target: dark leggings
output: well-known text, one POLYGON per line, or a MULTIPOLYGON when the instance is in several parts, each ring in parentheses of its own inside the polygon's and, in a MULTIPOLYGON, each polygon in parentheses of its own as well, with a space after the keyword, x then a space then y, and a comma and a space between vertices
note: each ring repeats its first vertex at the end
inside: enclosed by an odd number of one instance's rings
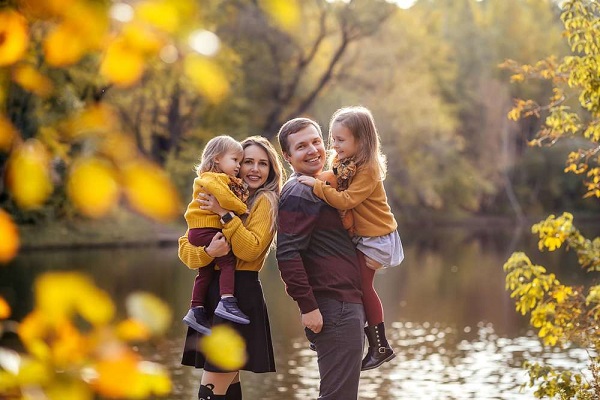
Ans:
POLYGON ((357 251, 358 258, 360 266, 361 280, 363 295, 363 304, 368 325, 373 326, 378 324, 384 321, 384 314, 381 301, 373 285, 374 281, 374 276, 376 271, 368 267, 367 268, 365 256, 361 251, 357 251))
MULTIPOLYGON (((224 256, 215 258, 213 263, 198 269, 198 275, 196 276, 192 293, 191 307, 201 306, 205 305, 205 301, 209 285, 213 277, 215 263, 221 270, 220 278, 219 282, 221 295, 234 293, 235 282, 234 278, 235 272, 236 258, 231 250, 229 253, 224 256)), ((195 246, 208 246, 215 235, 222 230, 215 228, 194 228, 188 230, 188 241, 195 246)))

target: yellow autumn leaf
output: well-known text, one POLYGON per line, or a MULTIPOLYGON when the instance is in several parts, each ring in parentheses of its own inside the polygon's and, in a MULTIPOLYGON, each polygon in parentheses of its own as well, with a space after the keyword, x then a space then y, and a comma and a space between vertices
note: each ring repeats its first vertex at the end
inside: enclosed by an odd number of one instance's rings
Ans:
POLYGON ((92 383, 97 392, 104 397, 113 398, 142 398, 134 395, 140 393, 133 393, 137 385, 136 381, 140 378, 138 371, 139 356, 127 349, 121 347, 121 350, 115 354, 112 353, 98 362, 95 367, 96 373, 96 377, 92 383))
POLYGON ((130 47, 142 53, 156 53, 164 46, 164 41, 156 32, 141 24, 132 22, 124 26, 121 33, 125 42, 130 47))
POLYGON ((77 27, 67 23, 62 23, 52 30, 46 37, 44 41, 43 47, 45 58, 49 65, 56 67, 62 67, 71 65, 79 61, 83 56, 87 50, 85 40, 77 28, 77 27))
POLYGON ((118 337, 122 340, 127 341, 144 341, 149 339, 151 335, 149 330, 146 325, 139 321, 132 318, 128 318, 117 325, 116 329, 116 333, 118 337))
POLYGON ((53 190, 50 173, 49 157, 43 145, 35 139, 30 139, 14 151, 8 161, 6 180, 8 188, 19 207, 26 209, 32 209, 40 207, 46 200, 53 190))
POLYGON ((14 141, 18 136, 17 131, 7 118, 0 114, 0 151, 9 151, 14 141))
POLYGON ((41 97, 47 97, 52 93, 53 87, 51 80, 43 75, 30 65, 28 64, 24 64, 16 67, 13 71, 13 80, 27 90, 41 97))
POLYGON ((44 390, 46 396, 48 400, 92 400, 95 398, 93 393, 89 386, 82 381, 73 379, 67 380, 62 379, 60 380, 55 380, 48 386, 44 390))
POLYGON ((7 319, 11 314, 11 310, 10 306, 6 300, 4 298, 0 297, 0 320, 5 319, 7 319))
POLYGON ((295 0, 261 0, 260 5, 275 22, 284 28, 290 30, 297 27, 301 19, 299 3, 295 0))
POLYGON ((86 340, 74 326, 70 321, 64 321, 55 327, 52 333, 51 346, 51 351, 52 363, 57 367, 61 369, 80 364, 85 358, 87 351, 86 340))
POLYGON ((105 161, 98 158, 91 158, 87 159, 79 160, 72 166, 67 183, 67 192, 71 201, 80 212, 88 217, 97 218, 104 216, 116 205, 119 197, 119 186, 114 168, 105 161))
MULTIPOLYGON (((2 209, 0 209, 0 236, 3 240, 0 240, 0 263, 6 263, 13 259, 16 255, 20 246, 20 240, 17 226, 12 220, 9 214, 2 209)), ((2 313, 0 310, 0 320, 2 313)))
POLYGON ((26 51, 29 41, 29 34, 26 19, 19 13, 10 9, 3 9, 0 13, 0 66, 5 66, 13 64, 22 58, 26 51))
POLYGON ((246 347, 243 338, 232 328, 225 325, 219 325, 212 328, 212 334, 204 337, 200 340, 200 346, 208 361, 222 369, 231 371, 240 369, 246 363, 246 347))
POLYGON ((36 18, 45 19, 52 17, 60 16, 67 10, 73 6, 73 3, 80 1, 78 0, 46 0, 42 1, 36 0, 20 0, 19 3, 23 8, 26 15, 30 15, 36 18))
POLYGON ((184 62, 184 69, 186 74, 198 91, 208 100, 213 103, 219 103, 229 94, 229 83, 224 73, 216 63, 208 59, 199 56, 189 55, 184 62))
POLYGON ((172 320, 172 312, 167 304, 153 294, 145 292, 136 292, 129 295, 126 300, 126 307, 128 315, 133 319, 138 321, 148 328, 151 334, 158 335, 165 333, 170 328, 172 320))
POLYGON ((136 15, 140 20, 168 33, 173 33, 179 27, 180 21, 179 13, 175 3, 171 1, 155 1, 144 1, 136 5, 135 9, 136 15))
POLYGON ((70 137, 74 139, 88 135, 101 133, 107 135, 106 131, 116 126, 117 119, 114 110, 105 104, 101 103, 87 107, 79 113, 72 117, 63 124, 62 128, 70 137))
POLYGON ((161 396, 165 396, 172 392, 172 383, 168 373, 161 364, 145 361, 138 364, 138 368, 141 374, 140 381, 141 391, 146 398, 152 395, 161 396))
POLYGON ((100 73, 109 81, 121 87, 126 87, 132 85, 140 79, 144 70, 144 59, 141 53, 127 45, 122 38, 114 41, 109 45, 104 56, 100 66, 100 73))
POLYGON ((166 174, 156 165, 146 161, 134 161, 125 167, 123 171, 124 185, 127 197, 133 208, 139 212, 158 221, 169 221, 179 215, 180 211, 180 206, 177 192, 166 174))

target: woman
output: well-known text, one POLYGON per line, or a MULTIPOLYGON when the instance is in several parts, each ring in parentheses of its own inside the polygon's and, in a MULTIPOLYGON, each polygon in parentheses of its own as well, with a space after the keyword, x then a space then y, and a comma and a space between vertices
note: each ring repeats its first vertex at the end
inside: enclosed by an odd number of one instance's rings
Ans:
MULTIPOLYGON (((249 215, 243 221, 228 210, 223 209, 211 195, 203 195, 199 200, 202 208, 219 214, 223 223, 222 234, 217 234, 207 247, 194 247, 187 241, 187 233, 179 239, 179 257, 188 268, 195 269, 208 265, 216 258, 229 252, 229 243, 237 259, 235 278, 235 295, 239 300, 239 307, 248 315, 251 322, 247 325, 235 324, 230 325, 242 336, 246 343, 248 361, 241 369, 258 373, 275 371, 273 351, 268 316, 261 285, 258 276, 274 239, 278 199, 284 178, 282 164, 276 151, 268 140, 259 136, 252 136, 243 141, 244 154, 239 175, 248 185, 250 194, 248 202, 249 215)), ((188 330, 181 364, 204 369, 199 390, 199 399, 225 399, 232 400, 243 399, 239 380, 239 371, 224 371, 209 363, 197 347, 201 334, 192 329, 188 330)), ((213 313, 219 300, 219 281, 217 273, 211 283, 206 307, 209 317, 213 313)), ((226 322, 218 316, 213 316, 212 326, 226 322)))

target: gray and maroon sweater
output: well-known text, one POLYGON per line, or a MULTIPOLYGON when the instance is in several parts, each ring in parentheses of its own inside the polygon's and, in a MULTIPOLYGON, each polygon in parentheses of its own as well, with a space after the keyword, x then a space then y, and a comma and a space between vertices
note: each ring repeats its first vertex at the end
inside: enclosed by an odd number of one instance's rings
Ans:
POLYGON ((350 303, 362 303, 362 297, 359 266, 355 247, 343 226, 337 210, 315 196, 312 188, 297 181, 298 174, 294 173, 284 186, 279 203, 276 259, 282 278, 286 286, 286 291, 297 303, 303 314, 319 308, 314 296, 323 296, 350 303))

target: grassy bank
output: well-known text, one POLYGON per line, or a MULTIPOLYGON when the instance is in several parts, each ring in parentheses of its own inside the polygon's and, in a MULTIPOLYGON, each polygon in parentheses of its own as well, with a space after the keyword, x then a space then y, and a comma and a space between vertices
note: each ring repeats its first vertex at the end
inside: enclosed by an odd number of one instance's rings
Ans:
POLYGON ((97 220, 85 219, 80 219, 65 221, 47 221, 42 225, 19 225, 19 231, 23 250, 50 248, 60 248, 126 246, 161 245, 176 245, 178 237, 186 231, 184 219, 167 224, 161 224, 136 214, 121 209, 109 217, 97 220))

